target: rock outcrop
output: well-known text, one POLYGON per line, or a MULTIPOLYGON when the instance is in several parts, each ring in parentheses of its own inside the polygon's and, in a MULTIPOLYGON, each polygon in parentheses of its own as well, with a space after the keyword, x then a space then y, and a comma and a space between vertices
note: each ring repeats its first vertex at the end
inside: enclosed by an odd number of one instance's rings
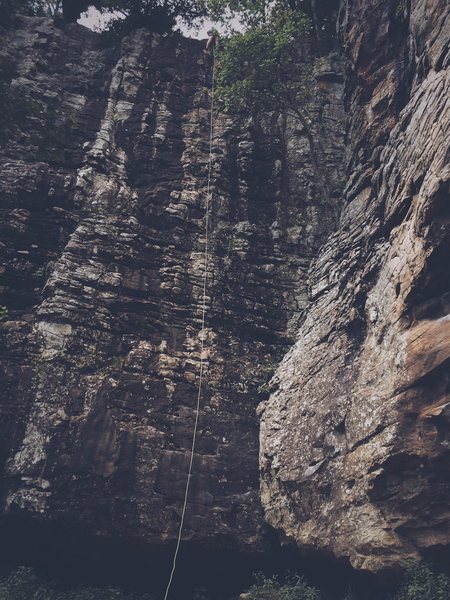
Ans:
POLYGON ((260 462, 262 473, 262 500, 268 522, 305 550, 348 559, 354 567, 375 572, 399 566, 402 562, 450 546, 450 429, 449 367, 450 351, 449 287, 450 73, 450 7, 446 0, 416 0, 397 2, 355 0, 342 3, 339 31, 346 60, 346 108, 349 115, 347 183, 339 227, 323 248, 310 274, 310 305, 295 344, 284 359, 273 381, 279 387, 260 408, 262 416, 260 462))
MULTIPOLYGON (((339 26, 345 77, 344 95, 339 54, 323 57, 316 69, 316 103, 311 109, 314 134, 319 139, 321 173, 315 172, 305 132, 283 114, 243 119, 217 113, 214 128, 206 346, 207 376, 184 539, 196 550, 250 555, 268 550, 272 527, 307 552, 348 560, 357 569, 379 572, 450 546, 449 477, 450 460, 448 374, 450 350, 449 273, 450 8, 445 0, 345 0, 340 11, 339 26), (319 193, 317 181, 326 178, 331 197, 319 193), (344 140, 344 108, 349 123, 344 140), (270 383, 275 366, 286 355, 270 383), (341 167, 345 141, 346 167, 341 167)), ((0 320, 2 383, 0 413, 1 523, 84 532, 91 536, 157 552, 170 549, 177 535, 188 464, 199 371, 205 208, 207 178, 211 63, 202 43, 174 34, 163 38, 140 29, 117 45, 77 25, 58 26, 45 19, 19 17, 1 51, 11 66, 11 97, 16 98, 0 147, 0 320)))
MULTIPOLYGON (((20 18, 3 51, 16 67, 11 89, 22 102, 23 116, 12 124, 0 154, 1 183, 0 246, 4 263, 0 286, 7 318, 0 326, 2 345, 0 359, 4 372, 0 411, 1 500, 3 517, 15 522, 74 527, 91 535, 153 549, 169 547, 177 535, 188 464, 199 370, 205 203, 207 176, 211 63, 202 43, 175 34, 162 38, 139 29, 118 47, 78 25, 59 27, 44 19, 20 18)), ((202 550, 231 549, 251 554, 267 549, 267 532, 259 499, 258 424, 255 410, 277 363, 291 343, 307 299, 307 272, 311 261, 334 227, 343 142, 342 78, 335 55, 321 63, 314 120, 324 151, 321 163, 334 190, 329 200, 318 196, 306 138, 292 121, 277 117, 242 121, 218 114, 215 122, 213 152, 213 200, 210 217, 211 251, 208 282, 206 348, 207 376, 184 538, 202 550)))

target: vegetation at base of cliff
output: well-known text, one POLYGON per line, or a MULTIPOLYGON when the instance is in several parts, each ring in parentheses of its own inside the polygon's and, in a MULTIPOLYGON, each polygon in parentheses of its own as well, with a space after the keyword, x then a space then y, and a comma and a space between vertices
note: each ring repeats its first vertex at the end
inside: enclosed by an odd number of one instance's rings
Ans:
MULTIPOLYGON (((395 592, 382 595, 378 592, 373 593, 367 592, 362 594, 351 590, 346 594, 342 600, 450 600, 450 578, 443 574, 435 572, 432 568, 424 564, 411 563, 407 568, 399 589, 395 592)), ((298 576, 289 576, 283 581, 276 577, 270 578, 259 577, 254 585, 242 596, 247 600, 328 600, 326 596, 318 589, 307 584, 303 578, 298 576)))
MULTIPOLYGON (((28 567, 19 567, 12 572, 0 577, 0 600, 160 600, 160 595, 155 593, 136 594, 113 587, 98 587, 80 586, 68 589, 62 587, 58 582, 45 581, 37 575, 33 569, 28 567)), ((341 600, 450 600, 450 578, 423 564, 410 564, 398 590, 389 594, 372 593, 368 592, 360 594, 351 590, 341 600)), ((330 596, 324 594, 317 588, 308 584, 303 577, 291 574, 282 578, 259 575, 255 576, 255 583, 238 598, 245 600, 330 600, 330 596)), ((213 596, 208 595, 206 590, 182 599, 184 600, 213 600, 213 596)), ((238 600, 236 597, 228 600, 238 600)))
POLYGON ((408 567, 400 589, 398 593, 395 597, 395 600, 450 600, 450 578, 443 574, 434 572, 431 568, 423 564, 419 565, 411 563, 408 567))
POLYGON ((302 577, 295 575, 288 576, 283 583, 276 577, 268 578, 258 575, 255 584, 244 594, 245 600, 321 600, 321 595, 319 590, 307 584, 302 577))
POLYGON ((26 567, 19 567, 10 574, 0 579, 0 600, 156 600, 157 597, 151 594, 137 595, 123 591, 117 588, 109 587, 100 588, 98 587, 81 587, 70 589, 60 589, 57 583, 44 581, 36 575, 33 569, 26 567))

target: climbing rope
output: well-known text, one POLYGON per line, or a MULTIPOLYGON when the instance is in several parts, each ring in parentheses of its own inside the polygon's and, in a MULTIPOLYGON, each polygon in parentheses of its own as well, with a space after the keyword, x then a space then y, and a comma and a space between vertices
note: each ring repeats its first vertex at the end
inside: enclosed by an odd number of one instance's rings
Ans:
POLYGON ((211 89, 210 124, 207 188, 205 212, 205 234, 204 257, 204 266, 202 296, 201 334, 200 339, 201 346, 200 355, 200 366, 199 379, 194 426, 191 445, 189 466, 185 489, 183 505, 176 546, 173 558, 172 567, 169 579, 163 600, 167 600, 173 580, 176 569, 178 556, 181 543, 192 474, 199 419, 204 373, 205 324, 206 308, 206 300, 209 252, 209 208, 211 197, 212 152, 213 142, 214 120, 215 65, 215 52, 214 45, 212 49, 213 57, 212 82, 211 89))

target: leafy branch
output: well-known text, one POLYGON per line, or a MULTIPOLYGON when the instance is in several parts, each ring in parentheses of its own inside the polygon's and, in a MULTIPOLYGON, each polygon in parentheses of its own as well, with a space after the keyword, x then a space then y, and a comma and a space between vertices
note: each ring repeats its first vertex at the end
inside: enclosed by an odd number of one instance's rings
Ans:
POLYGON ((330 198, 329 187, 323 172, 323 152, 314 130, 311 112, 315 93, 314 64, 305 48, 312 32, 311 20, 304 13, 290 9, 280 0, 278 4, 272 5, 270 13, 259 8, 258 15, 249 20, 250 26, 243 32, 236 32, 224 41, 218 52, 217 94, 225 111, 244 114, 261 113, 279 113, 289 116, 300 123, 303 134, 307 139, 317 184, 323 197, 330 198))

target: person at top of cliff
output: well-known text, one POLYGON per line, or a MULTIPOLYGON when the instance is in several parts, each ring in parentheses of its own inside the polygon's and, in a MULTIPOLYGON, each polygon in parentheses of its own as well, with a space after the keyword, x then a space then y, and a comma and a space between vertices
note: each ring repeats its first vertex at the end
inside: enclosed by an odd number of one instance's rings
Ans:
POLYGON ((211 29, 207 31, 208 38, 206 46, 206 50, 211 50, 217 48, 220 39, 220 35, 217 29, 213 28, 211 28, 211 29))

